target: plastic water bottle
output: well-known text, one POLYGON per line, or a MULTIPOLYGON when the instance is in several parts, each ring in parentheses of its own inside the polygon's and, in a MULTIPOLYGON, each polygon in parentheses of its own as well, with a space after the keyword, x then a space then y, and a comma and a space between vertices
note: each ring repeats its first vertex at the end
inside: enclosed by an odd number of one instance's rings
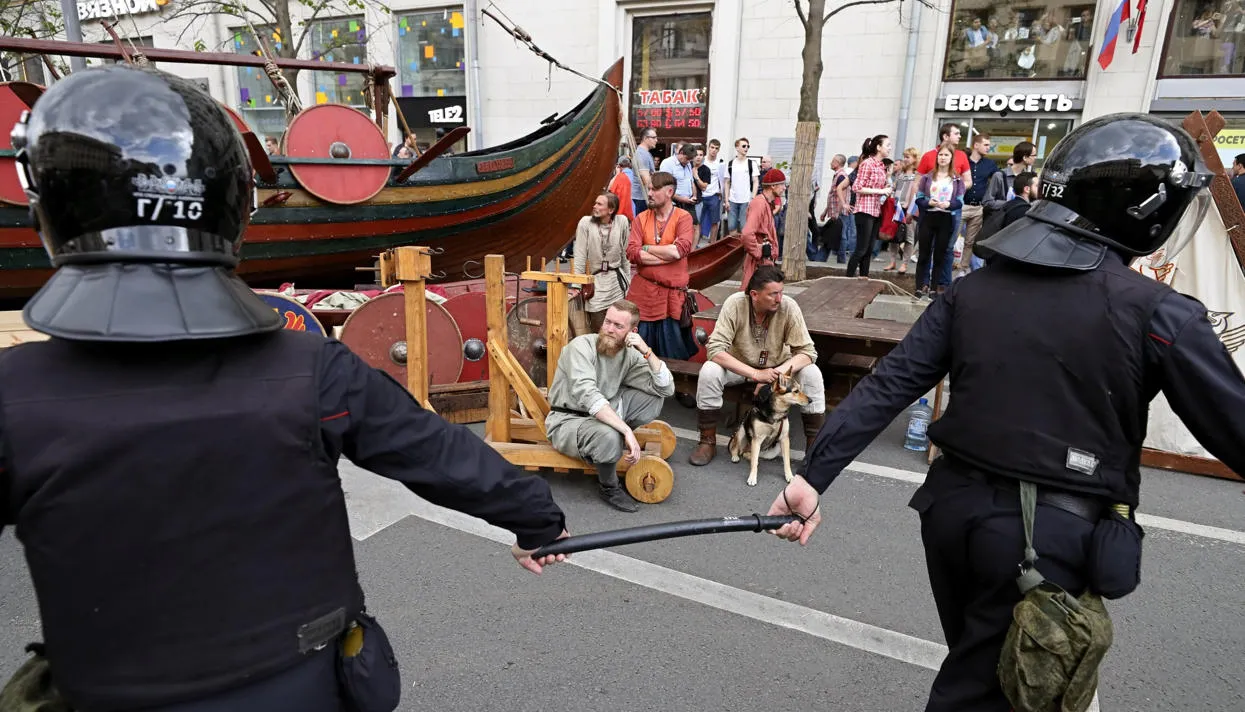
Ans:
POLYGON ((908 411, 909 417, 904 444, 904 448, 915 451, 924 451, 928 450, 927 429, 932 419, 933 412, 926 398, 921 398, 918 403, 912 406, 908 411))

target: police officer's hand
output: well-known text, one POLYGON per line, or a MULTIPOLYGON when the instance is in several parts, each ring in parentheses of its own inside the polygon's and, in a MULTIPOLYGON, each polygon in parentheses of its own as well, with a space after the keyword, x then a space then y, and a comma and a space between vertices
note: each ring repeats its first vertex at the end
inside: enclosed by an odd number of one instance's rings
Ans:
POLYGON ((801 545, 806 545, 821 520, 818 492, 801 476, 797 475, 776 498, 767 515, 774 516, 794 514, 804 519, 803 523, 793 522, 773 531, 774 534, 789 541, 799 541, 801 545))
MULTIPOLYGON (((534 560, 531 555, 536 550, 526 550, 519 548, 516 542, 512 547, 512 554, 520 566, 536 574, 541 574, 543 566, 549 566, 556 562, 560 562, 565 561, 569 556, 565 554, 560 554, 549 556, 544 556, 534 560)), ((556 539, 563 539, 569 537, 569 533, 565 529, 556 539)))

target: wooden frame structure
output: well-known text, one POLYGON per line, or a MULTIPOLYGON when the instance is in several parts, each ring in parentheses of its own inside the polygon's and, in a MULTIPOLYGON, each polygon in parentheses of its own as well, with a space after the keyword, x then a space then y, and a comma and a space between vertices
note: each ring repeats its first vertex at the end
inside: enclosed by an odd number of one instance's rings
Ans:
MULTIPOLYGON (((485 257, 485 274, 488 299, 488 351, 490 355, 489 412, 486 422, 486 441, 511 463, 528 470, 549 469, 559 472, 583 471, 595 473, 595 467, 579 459, 560 453, 549 444, 544 422, 550 408, 546 395, 535 385, 508 348, 504 286, 505 261, 502 255, 490 254, 485 257), (511 411, 511 389, 516 395, 523 412, 511 411)), ((669 496, 673 486, 673 471, 666 460, 675 450, 676 436, 668 424, 659 420, 633 430, 645 454, 632 466, 620 459, 617 470, 625 474, 624 485, 633 498, 646 503, 659 503, 669 496)), ((522 279, 545 283, 547 287, 547 370, 551 382, 561 353, 568 340, 568 288, 593 282, 593 275, 569 272, 532 270, 529 256, 527 270, 520 275, 522 279)))

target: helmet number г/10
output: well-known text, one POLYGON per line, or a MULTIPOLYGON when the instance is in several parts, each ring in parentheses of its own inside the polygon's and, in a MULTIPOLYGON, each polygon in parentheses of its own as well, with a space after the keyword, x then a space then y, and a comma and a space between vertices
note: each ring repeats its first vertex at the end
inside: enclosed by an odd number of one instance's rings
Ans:
POLYGON ((159 220, 166 203, 170 206, 173 211, 172 218, 180 220, 198 220, 202 214, 202 202, 197 200, 188 202, 181 199, 167 199, 163 197, 150 198, 146 197, 137 197, 136 210, 138 217, 154 221, 159 220), (152 206, 148 215, 148 206, 152 206))

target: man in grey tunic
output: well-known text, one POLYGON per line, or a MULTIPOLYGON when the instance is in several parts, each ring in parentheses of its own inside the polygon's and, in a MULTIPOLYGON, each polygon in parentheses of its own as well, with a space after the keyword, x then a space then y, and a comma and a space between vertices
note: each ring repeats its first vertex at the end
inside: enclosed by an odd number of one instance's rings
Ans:
POLYGON ((641 318, 638 307, 630 301, 619 300, 606 310, 603 323, 598 334, 585 334, 571 340, 562 351, 549 391, 550 412, 545 422, 550 443, 558 451, 596 466, 601 498, 619 511, 634 512, 638 510, 636 503, 625 491, 618 481, 617 463, 624 455, 628 464, 634 464, 643 453, 632 429, 658 419, 665 399, 674 393, 673 378, 666 364, 656 356, 635 330, 641 318))

